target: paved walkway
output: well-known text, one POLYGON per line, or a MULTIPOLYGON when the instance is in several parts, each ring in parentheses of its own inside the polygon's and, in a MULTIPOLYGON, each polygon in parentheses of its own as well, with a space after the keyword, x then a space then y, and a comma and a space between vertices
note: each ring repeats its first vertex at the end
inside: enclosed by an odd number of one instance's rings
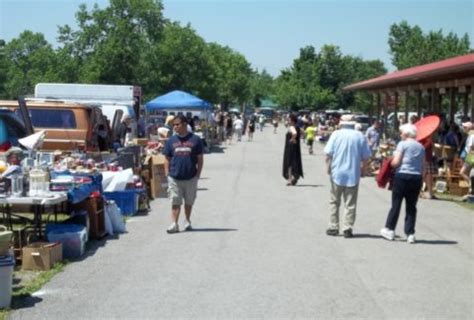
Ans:
MULTIPOLYGON (((305 177, 296 187, 286 187, 281 174, 283 128, 275 135, 268 126, 263 133, 257 132, 253 142, 242 142, 206 156, 204 169, 193 220, 195 231, 169 235, 164 232, 169 223, 169 203, 164 199, 153 201, 153 211, 147 216, 134 217, 128 223, 128 233, 114 240, 99 243, 97 250, 91 250, 82 261, 72 263, 31 299, 31 306, 12 313, 12 319, 159 319, 197 318, 210 319, 247 318, 371 319, 473 319, 473 213, 451 202, 420 200, 417 228, 418 244, 408 246, 403 235, 394 242, 384 241, 379 235, 390 205, 390 192, 376 188, 373 178, 363 179, 360 189, 359 204, 354 239, 325 236, 328 219, 329 182, 325 171, 321 145, 317 145, 311 157, 304 148, 303 162, 305 177)), ((397 230, 402 231, 403 214, 397 230)))

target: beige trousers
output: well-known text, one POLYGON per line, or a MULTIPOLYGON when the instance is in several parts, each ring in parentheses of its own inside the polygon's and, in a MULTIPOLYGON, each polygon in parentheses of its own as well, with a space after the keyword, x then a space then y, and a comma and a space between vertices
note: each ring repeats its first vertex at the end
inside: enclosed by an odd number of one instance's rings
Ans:
POLYGON ((358 193, 358 185, 351 187, 340 186, 335 183, 331 179, 330 204, 330 219, 329 228, 332 229, 339 230, 339 209, 341 202, 341 197, 344 202, 344 213, 343 230, 352 229, 355 221, 356 216, 356 212, 358 193))

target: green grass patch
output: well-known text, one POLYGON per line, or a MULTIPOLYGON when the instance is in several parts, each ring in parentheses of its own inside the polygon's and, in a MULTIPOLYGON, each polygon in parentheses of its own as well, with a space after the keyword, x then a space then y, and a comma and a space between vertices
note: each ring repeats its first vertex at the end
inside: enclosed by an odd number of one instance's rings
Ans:
POLYGON ((32 296, 31 295, 35 292, 39 290, 48 282, 58 273, 61 272, 68 263, 67 260, 60 262, 56 263, 52 269, 48 271, 40 271, 36 272, 28 271, 21 271, 19 270, 14 272, 14 279, 20 279, 19 285, 14 286, 12 294, 12 300, 11 307, 7 309, 0 309, 0 320, 5 320, 11 310, 20 309, 25 306, 25 299, 32 296))
POLYGON ((448 201, 452 201, 465 208, 470 210, 474 211, 474 203, 473 203, 462 201, 462 197, 456 196, 455 196, 448 194, 436 193, 436 197, 440 199, 441 200, 448 201))

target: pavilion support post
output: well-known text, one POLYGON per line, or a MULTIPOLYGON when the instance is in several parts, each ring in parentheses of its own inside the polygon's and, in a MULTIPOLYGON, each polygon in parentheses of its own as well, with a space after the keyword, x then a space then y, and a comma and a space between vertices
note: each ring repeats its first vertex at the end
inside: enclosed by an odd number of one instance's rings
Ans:
POLYGON ((437 90, 437 112, 438 114, 442 114, 443 112, 442 106, 443 96, 440 92, 441 91, 437 90))
POLYGON ((399 127, 398 114, 398 91, 395 91, 394 96, 394 128, 395 132, 398 132, 399 127))
POLYGON ((385 100, 382 105, 383 111, 383 115, 384 133, 386 137, 388 132, 387 116, 388 118, 387 109, 387 102, 389 98, 389 93, 385 93, 385 100))
POLYGON ((433 108, 433 89, 429 89, 427 92, 427 112, 430 113, 432 112, 433 108))
POLYGON ((472 83, 471 81, 470 90, 471 99, 470 102, 470 120, 473 121, 474 113, 474 80, 472 83))
POLYGON ((418 118, 421 118, 422 106, 422 91, 420 90, 416 92, 416 102, 417 112, 418 118))
POLYGON ((410 93, 411 92, 407 91, 405 93, 405 123, 409 123, 410 121, 408 120, 410 120, 408 116, 409 114, 409 103, 410 93))
POLYGON ((378 93, 375 95, 377 95, 376 99, 377 107, 376 105, 377 109, 375 110, 377 110, 376 117, 377 120, 380 120, 381 110, 382 109, 381 102, 381 96, 380 92, 376 92, 378 93))
POLYGON ((469 107, 468 103, 469 99, 469 91, 465 90, 467 91, 463 94, 463 116, 467 116, 469 112, 469 107))
POLYGON ((368 112, 369 119, 372 119, 373 114, 376 107, 374 104, 375 98, 374 100, 374 95, 372 93, 368 93, 370 94, 370 104, 368 112))
POLYGON ((432 90, 432 99, 431 103, 432 103, 431 111, 437 113, 439 113, 439 89, 435 88, 433 89, 432 90))
POLYGON ((456 89, 455 87, 451 87, 449 91, 450 95, 449 115, 449 120, 453 122, 454 122, 455 118, 455 114, 457 110, 456 103, 456 89))

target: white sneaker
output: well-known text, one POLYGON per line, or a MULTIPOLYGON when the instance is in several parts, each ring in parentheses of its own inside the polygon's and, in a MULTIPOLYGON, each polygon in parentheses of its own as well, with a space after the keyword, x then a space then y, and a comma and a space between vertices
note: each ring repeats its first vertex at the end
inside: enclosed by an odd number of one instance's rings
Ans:
POLYGON ((186 220, 185 219, 184 230, 186 231, 190 231, 192 230, 192 226, 190 221, 186 220))
POLYGON ((416 243, 416 239, 414 234, 410 234, 412 235, 408 235, 407 239, 407 243, 412 244, 416 243))
POLYGON ((174 233, 178 233, 179 231, 179 227, 177 223, 172 223, 168 228, 166 231, 170 234, 174 233))
POLYGON ((395 232, 392 230, 387 229, 389 228, 382 228, 380 231, 381 236, 388 240, 393 241, 395 237, 395 232))

